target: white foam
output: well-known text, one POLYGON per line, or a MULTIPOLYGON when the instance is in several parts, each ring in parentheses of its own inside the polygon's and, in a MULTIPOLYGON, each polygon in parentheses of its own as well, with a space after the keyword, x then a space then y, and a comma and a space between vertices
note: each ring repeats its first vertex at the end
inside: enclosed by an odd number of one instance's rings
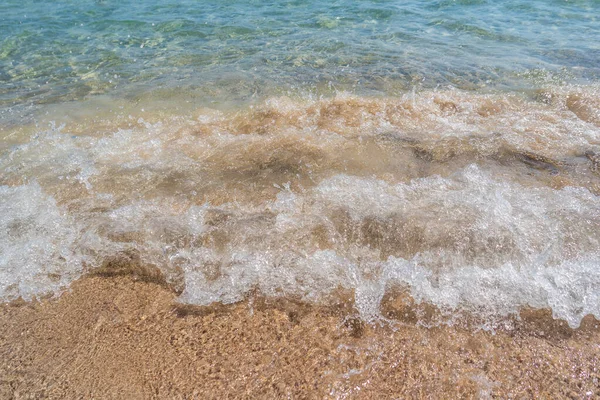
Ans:
POLYGON ((518 312, 521 307, 526 306, 534 308, 551 308, 554 317, 566 320, 572 328, 578 327, 583 317, 590 314, 600 318, 600 254, 588 254, 582 258, 563 262, 553 267, 520 263, 513 264, 508 263, 496 268, 486 269, 475 266, 466 266, 435 275, 417 260, 407 260, 391 257, 385 264, 384 279, 391 283, 407 284, 414 299, 418 302, 425 302, 439 306, 442 310, 451 312, 464 311, 478 315, 489 322, 498 321, 499 317, 518 312))
MULTIPOLYGON (((323 302, 338 287, 355 290, 356 308, 365 320, 378 319, 381 299, 390 285, 405 285, 416 300, 431 303, 452 314, 467 311, 489 319, 517 312, 520 307, 551 308, 555 316, 576 327, 586 313, 600 317, 600 198, 583 187, 550 188, 547 180, 524 187, 505 170, 493 171, 494 163, 453 167, 456 172, 445 177, 433 175, 404 182, 390 170, 389 179, 369 174, 373 171, 357 151, 354 169, 345 167, 341 148, 351 142, 358 149, 362 141, 392 130, 387 160, 397 148, 411 146, 416 128, 430 144, 441 138, 484 134, 491 137, 497 128, 503 136, 484 145, 531 151, 539 144, 551 154, 575 153, 594 146, 600 136, 600 131, 562 107, 534 103, 527 112, 518 113, 525 101, 506 97, 500 110, 485 117, 477 111, 486 97, 451 92, 416 98, 413 109, 400 101, 378 102, 358 99, 311 100, 307 103, 277 100, 265 103, 266 116, 289 113, 302 115, 277 131, 275 122, 266 133, 239 135, 235 128, 248 122, 245 118, 199 118, 197 124, 221 124, 196 134, 195 125, 140 122, 140 126, 100 136, 73 136, 54 128, 9 151, 0 158, 1 179, 10 186, 0 186, 0 298, 7 299, 59 292, 88 267, 99 266, 105 258, 132 248, 139 251, 143 261, 159 266, 169 276, 182 272, 185 288, 180 300, 196 304, 239 301, 254 289, 271 296, 291 296, 312 302, 323 302), (270 151, 297 144, 308 144, 297 160, 287 153, 271 159, 270 151), (228 179, 236 181, 230 187, 251 192, 254 184, 263 192, 245 197, 219 191, 228 179), (310 178, 305 189, 298 182, 282 186, 281 176, 292 177, 296 170, 310 178), (200 195, 215 189, 216 197, 232 203, 199 205, 200 195), (440 109, 439 100, 455 102, 456 112, 451 115, 440 109), (320 120, 329 109, 337 125, 320 120), (321 161, 332 170, 311 173, 321 161), (352 119, 355 108, 361 114, 356 126, 352 119), (280 190, 273 201, 273 185, 280 190)), ((413 159, 412 172, 427 161, 413 159)), ((587 172, 589 159, 578 157, 587 172)), ((517 160, 515 171, 527 170, 517 160)))
POLYGON ((3 233, 0 237, 0 297, 4 299, 14 299, 20 297, 28 299, 41 294, 55 293, 63 289, 82 272, 84 262, 90 258, 88 252, 94 248, 96 237, 88 234, 85 229, 63 210, 58 207, 52 197, 46 195, 36 182, 14 187, 0 186, 0 229, 3 233))

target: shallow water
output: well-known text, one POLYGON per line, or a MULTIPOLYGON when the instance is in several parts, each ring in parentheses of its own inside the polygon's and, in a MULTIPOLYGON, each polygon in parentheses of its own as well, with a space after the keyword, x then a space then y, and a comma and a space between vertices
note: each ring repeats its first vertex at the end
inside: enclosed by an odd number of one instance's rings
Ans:
POLYGON ((599 78, 600 54, 598 24, 600 7, 596 1, 484 1, 354 1, 340 0, 332 2, 304 1, 262 2, 221 1, 217 2, 143 0, 135 3, 111 1, 58 1, 49 6, 44 2, 7 0, 0 7, 0 76, 4 82, 1 93, 2 105, 50 103, 77 100, 99 93, 112 93, 120 97, 133 97, 140 93, 161 90, 168 93, 184 89, 197 103, 250 101, 254 98, 270 97, 274 93, 356 90, 361 94, 395 94, 417 87, 433 88, 451 86, 465 89, 498 88, 524 88, 550 82, 583 81, 599 78))
POLYGON ((464 315, 476 316, 482 328, 490 329, 524 307, 548 309, 575 328, 588 313, 600 318, 600 106, 598 2, 429 2, 339 2, 217 3, 146 1, 131 5, 109 1, 41 3, 7 1, 0 6, 0 124, 0 296, 6 300, 62 292, 78 276, 123 259, 158 267, 184 303, 201 304, 238 302, 256 291, 268 296, 287 297, 318 304, 334 303, 341 292, 352 291, 355 310, 366 321, 382 321, 381 300, 392 291, 407 293, 417 302, 436 306, 445 323, 464 315))

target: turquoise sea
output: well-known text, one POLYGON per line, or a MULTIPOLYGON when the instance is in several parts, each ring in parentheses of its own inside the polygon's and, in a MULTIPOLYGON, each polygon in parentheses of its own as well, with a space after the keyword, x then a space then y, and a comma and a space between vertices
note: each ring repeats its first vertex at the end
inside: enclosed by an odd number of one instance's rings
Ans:
POLYGON ((485 330, 525 307, 548 309, 575 328, 588 313, 600 317, 600 2, 594 0, 462 0, 206 1, 202 0, 76 1, 3 0, 0 6, 0 297, 5 300, 61 293, 78 277, 122 257, 157 266, 184 301, 192 304, 233 303, 256 291, 268 296, 288 296, 324 304, 339 287, 354 291, 355 310, 365 321, 381 321, 380 300, 390 290, 406 290, 416 302, 434 304, 450 322, 462 315, 475 316, 485 330))
POLYGON ((395 95, 414 88, 438 88, 453 87, 467 90, 496 89, 523 90, 549 83, 586 83, 600 78, 600 4, 596 1, 486 1, 482 0, 436 1, 215 1, 64 1, 4 0, 0 6, 0 51, 1 105, 5 108, 19 105, 79 101, 93 95, 103 94, 124 97, 153 92, 184 92, 199 98, 198 103, 213 101, 249 101, 287 92, 329 93, 333 90, 348 90, 355 93, 395 95))

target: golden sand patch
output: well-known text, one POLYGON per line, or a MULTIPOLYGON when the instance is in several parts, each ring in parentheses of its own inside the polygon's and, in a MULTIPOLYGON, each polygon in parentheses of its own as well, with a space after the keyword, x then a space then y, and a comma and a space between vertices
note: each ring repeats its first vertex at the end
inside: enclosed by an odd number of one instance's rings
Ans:
MULTIPOLYGON (((594 319, 585 319, 580 329, 574 331, 548 317, 545 312, 528 312, 515 330, 492 333, 449 327, 427 328, 416 325, 408 318, 393 327, 370 326, 348 316, 347 310, 312 307, 286 300, 251 299, 234 305, 209 307, 184 307, 175 302, 175 294, 163 285, 130 275, 109 274, 82 278, 66 293, 57 299, 28 303, 14 303, 0 306, 0 398, 314 398, 591 398, 600 395, 600 332, 594 319)), ((400 312, 390 299, 388 309, 400 312)))

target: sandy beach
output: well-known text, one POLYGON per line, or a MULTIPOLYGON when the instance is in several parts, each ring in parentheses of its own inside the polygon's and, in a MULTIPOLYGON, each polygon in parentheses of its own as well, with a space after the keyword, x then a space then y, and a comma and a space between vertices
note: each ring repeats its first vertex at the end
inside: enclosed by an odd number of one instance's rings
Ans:
MULTIPOLYGON (((199 399, 218 398, 593 398, 600 396, 600 331, 596 320, 588 317, 577 331, 539 311, 526 313, 508 329, 491 333, 464 328, 444 326, 425 329, 402 317, 385 326, 365 324, 352 316, 352 311, 341 306, 323 308, 286 301, 254 297, 236 304, 211 307, 186 306, 176 302, 176 294, 156 276, 138 271, 106 270, 101 274, 87 276, 74 283, 70 291, 55 299, 4 304, 0 309, 0 397, 8 399, 41 398, 129 398, 199 399)), ((396 308, 396 316, 409 315, 409 309, 396 308)), ((394 316, 393 302, 389 302, 387 315, 394 316)))
POLYGON ((74 1, 4 0, 0 2, 0 399, 600 399, 600 1, 366 0, 209 1, 205 0, 74 1))

